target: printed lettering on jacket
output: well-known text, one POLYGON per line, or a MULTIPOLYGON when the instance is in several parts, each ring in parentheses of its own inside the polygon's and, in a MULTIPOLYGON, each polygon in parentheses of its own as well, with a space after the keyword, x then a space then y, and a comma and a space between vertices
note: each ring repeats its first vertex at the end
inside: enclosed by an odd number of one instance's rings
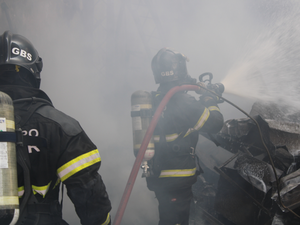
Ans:
MULTIPOLYGON (((39 135, 39 131, 36 129, 30 129, 29 131, 23 130, 22 129, 23 136, 28 136, 26 135, 31 136, 38 137, 39 135)), ((36 146, 32 145, 28 145, 28 152, 31 153, 33 152, 33 150, 37 152, 40 152, 40 149, 36 146)))

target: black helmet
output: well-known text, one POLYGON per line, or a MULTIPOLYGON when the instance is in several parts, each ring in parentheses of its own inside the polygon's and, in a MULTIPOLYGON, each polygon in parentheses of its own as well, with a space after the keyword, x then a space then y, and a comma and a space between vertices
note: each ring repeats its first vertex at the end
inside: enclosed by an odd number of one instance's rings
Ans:
POLYGON ((9 68, 13 65, 19 66, 29 72, 34 79, 35 79, 36 83, 35 87, 39 88, 40 84, 40 73, 42 70, 43 64, 42 59, 39 55, 37 51, 33 46, 29 40, 22 36, 17 34, 13 34, 6 30, 0 37, 0 64, 1 70, 5 70, 5 68, 9 68))
POLYGON ((163 48, 153 57, 151 65, 152 69, 156 84, 157 83, 164 83, 173 81, 180 80, 187 77, 188 75, 187 69, 186 65, 187 57, 180 53, 172 50, 168 48, 163 48))

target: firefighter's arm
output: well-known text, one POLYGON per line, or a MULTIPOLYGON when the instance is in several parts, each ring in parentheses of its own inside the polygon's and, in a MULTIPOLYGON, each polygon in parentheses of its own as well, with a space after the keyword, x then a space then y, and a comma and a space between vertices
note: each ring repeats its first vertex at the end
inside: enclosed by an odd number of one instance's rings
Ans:
POLYGON ((57 172, 61 181, 66 185, 68 195, 75 207, 76 212, 80 219, 82 225, 110 225, 110 216, 111 204, 103 181, 101 177, 98 173, 101 163, 101 158, 98 150, 94 144, 90 140, 83 130, 82 131, 68 140, 58 163, 58 168, 57 172))
POLYGON ((75 206, 76 212, 80 218, 81 224, 86 225, 111 225, 110 216, 111 204, 107 194, 105 186, 100 175, 94 170, 93 174, 88 173, 80 175, 75 179, 71 179, 65 182, 67 189, 67 193, 69 197, 75 206))
POLYGON ((198 102, 194 97, 187 95, 182 95, 181 99, 184 104, 180 107, 182 114, 184 114, 187 119, 189 127, 193 130, 210 133, 217 133, 222 128, 224 120, 219 108, 217 104, 217 100, 211 96, 207 96, 207 98, 201 98, 198 102))
POLYGON ((218 102, 220 102, 220 100, 218 96, 211 94, 207 94, 209 95, 201 96, 199 103, 205 106, 208 111, 209 111, 209 115, 205 123, 201 129, 200 131, 210 133, 216 133, 220 131, 223 125, 224 121, 223 115, 222 114, 218 106, 218 102))

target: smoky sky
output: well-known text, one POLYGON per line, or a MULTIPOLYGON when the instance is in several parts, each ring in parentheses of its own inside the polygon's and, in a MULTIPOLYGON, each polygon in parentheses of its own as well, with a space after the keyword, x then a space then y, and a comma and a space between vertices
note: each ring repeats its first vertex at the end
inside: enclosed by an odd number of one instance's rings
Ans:
MULTIPOLYGON (((294 57, 288 54, 293 49, 293 55, 298 54, 294 47, 281 44, 281 50, 269 53, 270 49, 264 48, 275 32, 278 38, 272 42, 273 46, 280 46, 280 41, 287 42, 297 39, 298 30, 295 22, 291 22, 286 15, 294 14, 299 5, 298 1, 220 0, 152 0, 148 1, 130 0, 51 0, 0 0, 1 6, 0 17, 1 33, 9 29, 28 38, 37 49, 44 62, 41 87, 51 98, 55 107, 78 120, 85 131, 100 150, 102 165, 100 170, 113 206, 111 214, 113 220, 115 215, 134 161, 132 141, 132 129, 130 113, 130 95, 137 90, 153 91, 157 88, 151 70, 151 58, 163 47, 169 47, 186 55, 189 59, 187 65, 190 76, 197 78, 203 72, 213 72, 213 83, 222 81, 234 71, 251 62, 250 68, 243 70, 228 82, 232 91, 236 88, 240 91, 234 94, 224 92, 224 96, 248 112, 256 99, 243 95, 244 90, 251 93, 247 84, 248 80, 242 75, 258 67, 261 74, 268 74, 264 79, 265 84, 271 80, 275 89, 277 76, 270 76, 274 63, 292 71, 284 75, 295 77, 297 67, 290 67, 297 63, 294 57), (272 57, 280 54, 292 58, 294 62, 282 63, 284 58, 272 57), (289 25, 288 34, 280 35, 287 30, 277 29, 284 23, 289 25), (253 64, 265 60, 267 67, 262 63, 253 64), (251 60, 256 57, 263 60, 251 60), (295 30, 290 26, 295 25, 295 30)), ((125 225, 156 224, 158 220, 157 203, 154 194, 147 189, 146 183, 139 173, 121 224, 125 225)), ((227 159, 224 152, 224 159, 219 156, 221 151, 212 145, 209 149, 198 150, 203 160, 212 164, 217 161, 221 163, 227 159)), ((74 208, 65 194, 64 207, 64 219, 71 224, 79 224, 74 208)), ((226 120, 246 116, 230 105, 223 103, 220 107, 226 120)))

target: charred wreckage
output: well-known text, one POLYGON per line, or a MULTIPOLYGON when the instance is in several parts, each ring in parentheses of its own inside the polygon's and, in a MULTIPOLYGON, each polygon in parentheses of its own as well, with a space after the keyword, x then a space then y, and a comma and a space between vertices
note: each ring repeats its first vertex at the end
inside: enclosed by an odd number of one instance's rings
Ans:
POLYGON ((220 225, 288 225, 299 224, 300 220, 300 113, 289 107, 285 107, 279 106, 273 103, 255 102, 252 107, 249 118, 234 119, 226 121, 222 129, 218 134, 212 135, 201 134, 206 138, 214 142, 218 147, 230 152, 230 157, 221 165, 210 168, 204 168, 205 173, 200 178, 194 186, 193 190, 195 198, 191 211, 191 220, 190 224, 197 225, 207 224, 220 225), (216 182, 207 182, 207 178, 213 173, 212 170, 216 171, 218 175, 216 182))

